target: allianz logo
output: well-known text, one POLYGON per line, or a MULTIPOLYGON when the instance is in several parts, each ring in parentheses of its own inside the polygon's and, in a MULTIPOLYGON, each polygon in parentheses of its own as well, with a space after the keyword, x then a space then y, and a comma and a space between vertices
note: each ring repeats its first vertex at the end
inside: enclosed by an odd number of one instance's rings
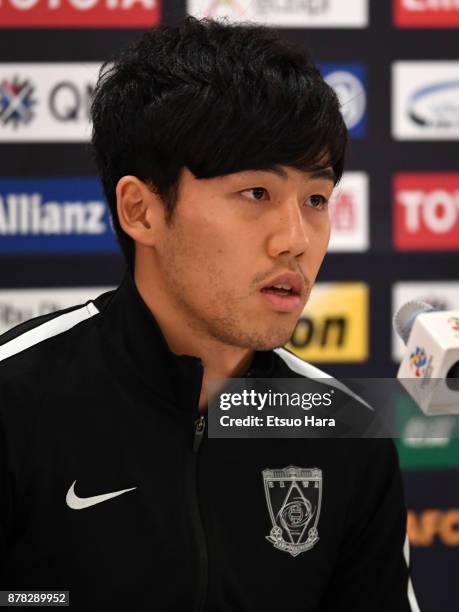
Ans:
POLYGON ((103 201, 85 201, 62 202, 54 201, 42 202, 42 195, 38 193, 26 194, 19 194, 11 193, 4 196, 0 195, 0 235, 22 235, 26 234, 63 235, 73 234, 92 235, 100 235, 107 232, 107 224, 104 219, 107 207, 103 201))

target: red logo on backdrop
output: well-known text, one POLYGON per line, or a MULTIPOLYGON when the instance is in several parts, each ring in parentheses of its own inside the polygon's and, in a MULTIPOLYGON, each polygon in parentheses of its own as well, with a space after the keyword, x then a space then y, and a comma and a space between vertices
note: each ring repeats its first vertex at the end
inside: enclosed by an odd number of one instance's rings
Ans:
POLYGON ((459 173, 435 173, 429 174, 419 173, 397 174, 394 178, 394 242, 397 249, 402 250, 459 250, 459 173))
POLYGON ((331 225, 334 230, 343 231, 351 231, 355 229, 357 220, 356 219, 356 210, 355 194, 349 191, 341 190, 343 191, 338 190, 336 194, 331 199, 329 209, 329 213, 331 225))
POLYGON ((158 25, 160 21, 160 0, 0 0, 0 27, 49 27, 53 28, 66 27, 146 27, 158 25))
POLYGON ((400 27, 443 28, 456 28, 459 24, 459 4, 458 0, 394 0, 394 20, 396 25, 400 27))

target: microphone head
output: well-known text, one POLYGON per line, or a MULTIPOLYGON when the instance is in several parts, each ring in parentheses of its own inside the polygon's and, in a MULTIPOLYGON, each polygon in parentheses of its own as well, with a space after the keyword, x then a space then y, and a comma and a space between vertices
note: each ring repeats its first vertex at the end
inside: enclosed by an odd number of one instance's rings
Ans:
POLYGON ((406 303, 398 310, 393 319, 393 326, 395 330, 406 346, 415 320, 417 316, 424 313, 436 311, 434 307, 426 302, 418 300, 413 300, 406 303))

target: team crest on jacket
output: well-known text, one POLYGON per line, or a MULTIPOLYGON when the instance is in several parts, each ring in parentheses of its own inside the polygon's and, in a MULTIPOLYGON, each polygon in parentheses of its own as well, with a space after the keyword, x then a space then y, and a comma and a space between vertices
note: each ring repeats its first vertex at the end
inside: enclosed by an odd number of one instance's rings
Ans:
POLYGON ((265 495, 272 526, 270 533, 266 538, 277 548, 289 553, 294 557, 312 548, 319 539, 317 526, 320 514, 322 495, 322 470, 317 468, 302 468, 294 466, 289 466, 282 469, 266 469, 262 471, 263 476, 265 495))

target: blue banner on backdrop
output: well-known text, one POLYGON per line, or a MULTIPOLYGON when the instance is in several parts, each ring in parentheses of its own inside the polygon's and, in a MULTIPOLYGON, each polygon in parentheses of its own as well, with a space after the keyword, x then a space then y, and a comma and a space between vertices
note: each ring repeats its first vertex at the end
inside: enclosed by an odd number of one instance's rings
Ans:
POLYGON ((100 182, 94 178, 16 178, 0 180, 0 253, 10 254, 19 253, 30 254, 49 253, 118 252, 118 247, 100 182))
POLYGON ((367 73, 366 66, 361 63, 346 63, 339 62, 335 63, 319 63, 318 66, 323 76, 328 83, 336 92, 340 101, 343 116, 349 131, 349 137, 357 139, 362 139, 366 137, 367 133, 367 73))

